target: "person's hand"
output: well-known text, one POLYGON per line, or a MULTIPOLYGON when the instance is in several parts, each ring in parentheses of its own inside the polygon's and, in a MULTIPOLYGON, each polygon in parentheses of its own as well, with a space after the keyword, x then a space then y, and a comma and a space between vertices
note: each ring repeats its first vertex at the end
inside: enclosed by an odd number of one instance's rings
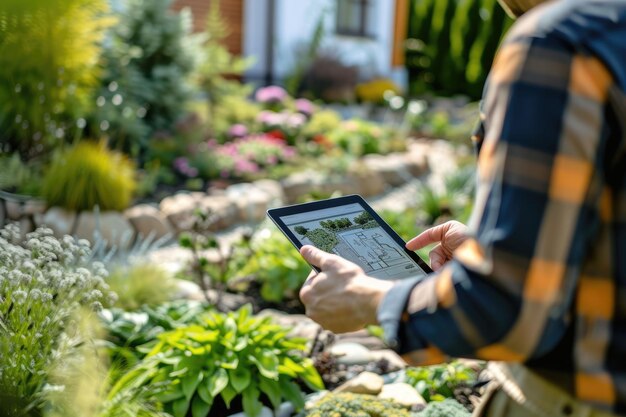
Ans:
POLYGON ((309 263, 318 267, 321 273, 312 272, 307 279, 300 291, 300 298, 306 308, 306 314, 325 328, 336 333, 341 333, 359 330, 368 325, 377 323, 376 312, 380 302, 388 290, 393 286, 392 282, 381 280, 367 276, 359 266, 338 256, 324 252, 310 245, 301 247, 300 253, 309 263))
POLYGON ((420 249, 432 243, 438 243, 429 253, 431 268, 435 271, 439 270, 442 266, 452 258, 452 253, 468 238, 467 234, 468 230, 467 226, 457 221, 450 221, 426 230, 406 243, 406 248, 413 251, 420 249))

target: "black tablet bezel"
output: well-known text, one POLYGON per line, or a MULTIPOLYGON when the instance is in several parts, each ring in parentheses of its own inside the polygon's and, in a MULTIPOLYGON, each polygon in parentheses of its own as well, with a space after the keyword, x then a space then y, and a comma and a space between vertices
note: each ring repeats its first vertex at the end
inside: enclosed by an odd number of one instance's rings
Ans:
MULTIPOLYGON (((396 243, 402 247, 405 252, 424 272, 428 274, 433 272, 429 265, 415 253, 406 248, 406 242, 383 220, 363 198, 359 195, 354 194, 346 196, 311 202, 293 205, 277 208, 267 210, 267 215, 286 236, 293 245, 299 250, 303 245, 300 241, 282 221, 280 217, 291 215, 298 214, 357 203, 361 205, 396 243)), ((313 265, 311 265, 318 273, 320 269, 313 265)))

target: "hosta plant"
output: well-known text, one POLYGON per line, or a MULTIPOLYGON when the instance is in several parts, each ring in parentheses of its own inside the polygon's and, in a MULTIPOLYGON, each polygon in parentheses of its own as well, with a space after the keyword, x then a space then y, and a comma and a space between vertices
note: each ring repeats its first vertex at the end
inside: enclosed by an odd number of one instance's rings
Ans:
POLYGON ((269 318, 252 318, 249 304, 236 312, 225 313, 211 312, 199 319, 199 324, 190 325, 160 334, 155 342, 146 346, 147 356, 140 364, 119 380, 110 395, 114 396, 119 391, 143 386, 153 390, 155 396, 174 417, 217 415, 214 406, 220 401, 228 410, 233 400, 241 400, 244 411, 251 417, 259 415, 262 405, 261 399, 265 399, 276 410, 283 400, 290 400, 298 409, 304 406, 303 395, 296 381, 300 380, 313 389, 323 389, 323 384, 310 359, 301 357, 301 353, 306 347, 306 339, 287 338, 288 329, 272 323, 269 318))

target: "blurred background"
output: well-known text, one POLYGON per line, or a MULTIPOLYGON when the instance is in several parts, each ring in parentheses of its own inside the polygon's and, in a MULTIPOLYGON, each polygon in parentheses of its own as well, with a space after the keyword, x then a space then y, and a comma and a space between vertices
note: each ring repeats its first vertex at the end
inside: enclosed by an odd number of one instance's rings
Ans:
POLYGON ((121 211, 138 202, 157 203, 177 190, 199 191, 262 178, 281 180, 315 161, 315 170, 338 172, 364 155, 403 151, 412 138, 438 138, 466 145, 477 115, 476 104, 498 44, 511 23, 495 0, 64 0, 3 0, 0 8, 0 189, 9 206, 0 206, 1 219, 31 218, 31 229, 40 215, 51 206, 73 211, 94 209, 121 211))

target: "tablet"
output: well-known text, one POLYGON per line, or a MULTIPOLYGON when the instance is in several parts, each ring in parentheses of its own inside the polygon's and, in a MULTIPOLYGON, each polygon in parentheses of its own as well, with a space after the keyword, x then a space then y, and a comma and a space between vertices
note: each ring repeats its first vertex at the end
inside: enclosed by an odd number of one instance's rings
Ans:
POLYGON ((336 254, 361 266, 367 275, 386 280, 394 280, 425 275, 433 270, 413 252, 406 249, 404 241, 358 194, 267 210, 268 215, 298 250, 304 245, 312 245, 327 252, 336 254))

